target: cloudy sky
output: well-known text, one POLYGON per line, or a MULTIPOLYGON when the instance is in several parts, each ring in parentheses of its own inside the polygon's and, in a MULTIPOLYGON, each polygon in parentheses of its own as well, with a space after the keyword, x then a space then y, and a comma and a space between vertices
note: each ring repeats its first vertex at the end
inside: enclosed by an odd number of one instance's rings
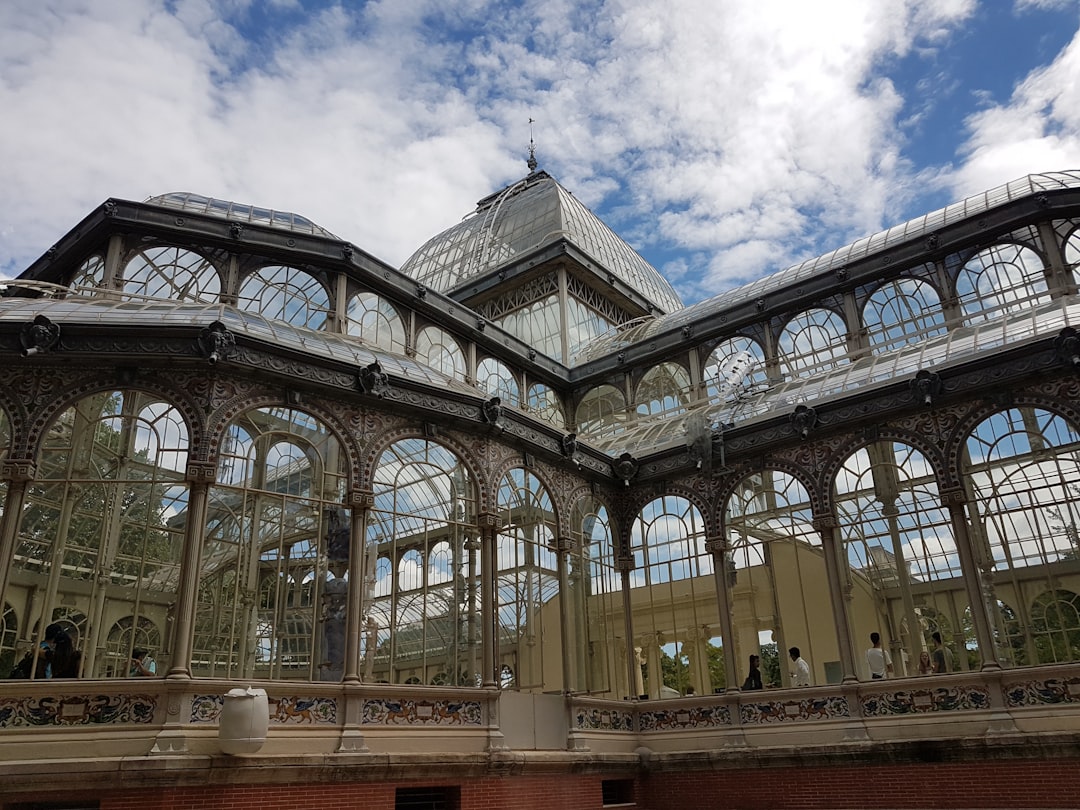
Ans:
POLYGON ((428 237, 462 219, 481 197, 524 175, 530 137, 544 167, 665 273, 688 304, 951 202, 1034 172, 1080 168, 1080 0, 476 0, 1 0, 0 19, 0 277, 15 276, 90 210, 109 197, 137 200, 175 190, 298 212, 396 267, 428 237))

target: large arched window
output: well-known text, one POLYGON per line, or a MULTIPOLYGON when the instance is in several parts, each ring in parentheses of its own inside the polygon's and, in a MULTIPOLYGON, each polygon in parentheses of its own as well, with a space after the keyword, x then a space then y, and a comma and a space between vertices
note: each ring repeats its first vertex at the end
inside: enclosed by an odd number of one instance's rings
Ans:
POLYGON ((564 654, 569 656, 570 689, 616 699, 640 693, 635 685, 627 683, 626 660, 627 644, 620 573, 617 567, 617 557, 607 508, 591 494, 578 500, 573 509, 570 524, 572 547, 567 557, 567 593, 563 594, 563 604, 568 616, 567 627, 570 636, 564 642, 564 654))
POLYGON ((838 682, 841 678, 838 644, 829 599, 828 579, 819 533, 814 527, 809 494, 799 480, 782 471, 766 470, 743 478, 726 504, 725 523, 730 550, 726 573, 732 595, 732 618, 735 625, 737 660, 745 668, 750 654, 760 655, 764 684, 789 685, 787 649, 797 646, 811 667, 813 683, 838 682))
POLYGON ((238 304, 241 309, 261 314, 265 318, 284 321, 296 326, 317 330, 324 329, 331 306, 327 291, 319 281, 308 272, 296 268, 283 266, 270 266, 261 268, 247 277, 240 286, 238 304))
POLYGON ((945 333, 944 316, 939 293, 935 287, 925 280, 916 278, 904 278, 887 282, 878 287, 865 303, 863 310, 863 321, 871 347, 876 351, 885 351, 913 344, 945 333))
MULTIPOLYGON (((978 655, 974 639, 963 634, 962 616, 969 606, 966 587, 947 510, 943 508, 933 472, 927 459, 910 445, 880 440, 858 450, 846 459, 834 482, 837 515, 852 587, 851 605, 852 637, 866 646, 871 632, 879 632, 884 647, 890 650, 896 675, 915 675, 920 653, 932 649, 928 616, 945 616, 956 635, 943 640, 954 652, 956 666, 966 668, 967 657, 958 654, 963 647, 978 655)), ((856 660, 857 674, 867 680, 870 676, 864 658, 856 660)))
POLYGON ((1069 269, 1071 270, 1074 283, 1080 281, 1080 228, 1075 228, 1067 237, 1064 244, 1064 257, 1069 269))
POLYGON ((811 376, 829 371, 838 365, 848 362, 846 339, 846 327, 840 315, 833 311, 821 308, 803 311, 788 322, 779 336, 778 346, 780 363, 785 379, 811 376))
POLYGON ((1080 660, 1080 595, 1070 590, 1057 589, 1045 592, 1036 597, 1031 610, 1034 641, 1039 663, 1066 662, 1080 660))
POLYGON ((1019 312, 1050 299, 1042 258, 1031 248, 1015 244, 999 244, 981 251, 972 257, 960 268, 956 281, 957 293, 966 323, 973 324, 1019 312))
POLYGON ((497 359, 488 357, 478 362, 476 377, 477 386, 489 396, 500 398, 503 405, 517 407, 521 405, 520 385, 515 375, 507 365, 497 359))
POLYGON ((690 685, 699 694, 709 693, 729 682, 724 670, 712 556, 705 548, 706 536, 704 520, 700 510, 685 497, 666 495, 647 503, 634 521, 631 532, 631 550, 635 564, 631 576, 631 609, 634 616, 635 648, 640 648, 639 662, 642 670, 633 674, 641 687, 638 694, 647 694, 654 699, 684 694, 690 685))
MULTIPOLYGON (((18 537, 8 598, 31 605, 27 590, 38 593, 36 613, 28 618, 36 636, 48 623, 69 618, 83 648, 78 672, 84 677, 127 676, 131 651, 109 646, 109 630, 123 617, 164 628, 175 603, 187 517, 187 485, 184 479, 187 460, 188 429, 176 408, 152 395, 127 389, 90 395, 64 411, 50 427, 40 454, 38 478, 28 489, 18 537)), ((173 655, 164 638, 151 653, 164 673, 173 655)))
POLYGON ((683 366, 668 362, 650 368, 643 376, 636 389, 635 403, 638 414, 651 416, 664 415, 674 415, 684 412, 691 399, 691 382, 689 374, 683 366))
POLYGON ((518 690, 541 692, 562 689, 559 664, 562 659, 562 642, 559 619, 561 607, 557 560, 556 518, 549 493, 536 476, 524 469, 516 468, 503 477, 497 492, 497 508, 502 525, 497 538, 497 586, 496 600, 499 665, 508 665, 515 674, 513 685, 518 690))
POLYGON ((724 341, 711 352, 705 364, 703 377, 710 400, 720 403, 735 399, 748 393, 767 382, 765 358, 763 349, 757 341, 745 336, 735 336, 724 341))
POLYGON ((555 390, 546 385, 539 383, 534 383, 529 386, 526 404, 527 412, 539 419, 558 428, 564 427, 565 421, 561 404, 555 390))
MULTIPOLYGON (((1039 408, 1016 407, 993 414, 978 425, 966 441, 965 472, 973 499, 969 506, 969 522, 977 565, 988 569, 987 584, 992 587, 995 601, 1013 606, 1017 614, 1010 618, 998 613, 992 617, 1002 664, 1024 665, 1042 662, 1044 654, 1035 640, 1050 631, 1040 630, 1030 608, 1038 594, 1063 589, 1080 592, 1080 577, 1075 570, 1080 551, 1080 431, 1058 415, 1039 408), (1022 646, 1007 642, 1005 629, 1011 620, 1017 626, 1014 635, 1023 639, 1022 646)), ((1074 654, 1073 648, 1054 647, 1054 654, 1074 654)))
POLYGON ((346 313, 346 330, 348 334, 356 337, 368 344, 399 354, 404 354, 406 350, 406 332, 405 327, 397 311, 390 302, 373 293, 361 292, 352 297, 349 301, 346 313))
POLYGON ((209 500, 207 529, 204 536, 192 669, 195 674, 227 678, 267 678, 335 681, 342 677, 344 664, 345 590, 351 567, 349 556, 350 511, 342 506, 346 465, 344 451, 327 426, 305 412, 283 407, 262 407, 243 414, 229 423, 220 449, 217 480, 209 500))
POLYGON ((73 289, 77 289, 83 294, 105 288, 106 284, 104 259, 99 255, 95 254, 87 258, 76 272, 70 285, 73 289))
POLYGON ((576 419, 579 435, 599 437, 615 435, 625 430, 626 417, 626 400, 621 390, 611 385, 603 384, 587 391, 576 409, 576 419))
POLYGON ((429 326, 419 331, 416 337, 416 359, 432 368, 458 380, 466 380, 466 369, 465 358, 460 346, 452 335, 437 327, 429 326))
POLYGON ((123 271, 123 292, 131 294, 176 301, 212 303, 217 301, 221 286, 219 274, 211 262, 202 255, 179 247, 160 246, 140 250, 128 259, 123 271))
POLYGON ((447 448, 423 438, 400 439, 382 452, 376 467, 373 487, 375 503, 370 512, 365 536, 369 555, 379 560, 373 589, 364 595, 370 635, 365 656, 365 678, 389 683, 432 682, 440 673, 454 684, 476 685, 481 666, 480 579, 479 536, 476 527, 476 495, 472 477, 459 458, 447 448), (397 560, 396 575, 389 560, 397 560))

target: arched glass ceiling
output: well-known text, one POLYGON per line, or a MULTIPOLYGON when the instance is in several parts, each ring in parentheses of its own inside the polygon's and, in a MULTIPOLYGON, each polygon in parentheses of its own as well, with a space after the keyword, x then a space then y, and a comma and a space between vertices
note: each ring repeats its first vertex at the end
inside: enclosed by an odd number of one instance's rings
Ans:
POLYGON ((216 199, 187 192, 174 192, 148 198, 145 204, 171 208, 191 213, 210 215, 233 221, 265 226, 342 241, 338 237, 304 217, 298 214, 216 199))
POLYGON ((617 434, 606 436, 579 435, 577 439, 615 456, 627 450, 639 456, 686 441, 690 420, 703 414, 707 425, 733 424, 737 426, 760 417, 789 412, 801 403, 820 403, 832 398, 913 377, 921 369, 943 369, 988 352, 1000 352, 1004 347, 1055 334, 1067 326, 1080 327, 1080 303, 1067 298, 1062 298, 992 322, 954 329, 947 334, 898 349, 867 356, 833 368, 830 372, 792 380, 731 398, 724 402, 700 402, 677 414, 666 413, 658 416, 632 417, 617 434))
POLYGON ((403 264, 401 270, 432 289, 447 292, 478 276, 495 269, 521 256, 564 238, 596 261, 602 270, 613 274, 664 312, 680 311, 683 305, 670 283, 653 267, 570 193, 544 172, 536 172, 523 180, 481 201, 475 212, 460 223, 429 240, 403 264))
MULTIPOLYGON (((0 298, 0 320, 31 321, 40 313, 61 325, 65 323, 159 326, 208 326, 215 321, 221 321, 231 332, 359 367, 366 367, 377 360, 385 373, 476 396, 476 389, 404 356, 360 345, 349 337, 295 326, 222 304, 176 303, 158 300, 123 300, 92 299, 73 297, 65 287, 67 295, 64 299, 36 298, 0 298)), ((39 286, 20 281, 20 287, 39 286)))
POLYGON ((1080 187, 1080 170, 1065 171, 1030 175, 966 199, 857 241, 851 244, 734 289, 723 292, 711 298, 642 324, 632 331, 611 333, 595 341, 576 359, 579 364, 611 353, 626 345, 644 340, 653 335, 680 328, 708 315, 750 300, 756 299, 809 278, 825 274, 901 243, 926 235, 1000 205, 1045 191, 1080 187))

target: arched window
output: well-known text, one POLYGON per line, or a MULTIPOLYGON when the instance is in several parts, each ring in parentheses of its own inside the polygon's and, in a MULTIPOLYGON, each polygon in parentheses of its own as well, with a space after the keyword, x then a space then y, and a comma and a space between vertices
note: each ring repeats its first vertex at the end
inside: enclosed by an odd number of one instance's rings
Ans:
MULTIPOLYGON (((176 600, 187 515, 188 488, 185 479, 189 430, 176 407, 140 391, 122 390, 86 396, 62 413, 50 427, 40 454, 37 480, 27 489, 27 505, 22 514, 13 566, 19 573, 8 592, 22 601, 30 588, 49 596, 29 622, 40 630, 50 622, 65 618, 77 624, 83 651, 80 673, 87 678, 119 673, 108 651, 108 633, 121 616, 163 627, 176 600)), ((167 649, 151 650, 163 672, 169 665, 167 649)))
POLYGON ((587 391, 578 406, 576 413, 576 419, 579 435, 600 437, 615 435, 625 430, 626 414, 626 404, 624 395, 619 389, 611 385, 603 384, 587 391))
POLYGON ((466 380, 466 367, 464 355, 457 341, 448 333, 437 327, 430 326, 420 330, 416 338, 416 356, 417 360, 446 375, 461 380, 466 380))
POLYGON ((570 689, 615 699, 639 693, 635 686, 627 683, 625 657, 618 652, 626 649, 625 622, 620 623, 619 617, 623 615, 623 596, 615 546, 607 507, 592 494, 579 499, 573 507, 570 527, 573 544, 567 556, 567 592, 562 595, 569 636, 564 643, 564 655, 569 656, 570 689))
POLYGON ((516 407, 520 407, 521 403, 520 385, 513 371, 504 363, 494 358, 485 358, 478 363, 476 377, 477 386, 489 396, 500 398, 503 405, 516 407))
POLYGON ((193 671, 200 675, 228 678, 256 677, 309 680, 338 680, 343 672, 344 615, 333 611, 320 622, 320 607, 334 602, 350 572, 349 547, 340 538, 347 537, 352 514, 343 505, 346 463, 343 449, 328 427, 307 413, 284 407, 263 407, 241 414, 227 426, 220 449, 217 482, 211 490, 208 507, 208 524, 203 543, 200 599, 197 609, 193 671), (254 591, 260 595, 254 602, 245 595, 254 591))
POLYGON ((689 374, 685 368, 678 364, 669 362, 660 364, 650 369, 645 373, 637 387, 635 401, 637 414, 654 416, 661 415, 674 415, 684 412, 691 398, 691 382, 689 374))
POLYGON ((558 428, 564 427, 565 423, 561 404, 555 391, 548 386, 540 383, 534 383, 529 386, 526 406, 527 412, 541 420, 558 428))
POLYGON ((132 673, 132 655, 137 650, 143 650, 152 657, 156 665, 156 675, 165 675, 159 663, 163 646, 163 639, 157 626, 147 617, 124 616, 117 620, 109 631, 106 649, 107 661, 104 670, 105 676, 125 677, 133 674, 139 676, 138 672, 132 673))
POLYGON ((394 353, 404 354, 406 350, 406 332, 405 327, 397 311, 390 302, 373 293, 361 291, 349 300, 346 315, 346 332, 373 346, 379 347, 394 353))
POLYGON ((788 322, 779 337, 778 345, 781 368, 786 379, 812 376, 832 369, 848 362, 846 342, 846 327, 840 315, 830 310, 818 308, 802 312, 788 322))
MULTIPOLYGON (((1011 605, 1017 611, 1012 620, 997 614, 992 623, 1000 627, 1015 619, 1024 647, 1008 651, 1011 659, 1002 662, 1023 665, 1039 663, 1044 653, 1035 642, 1039 632, 1030 611, 1028 594, 1040 583, 1046 592, 1057 591, 1060 583, 1069 583, 1080 549, 1080 454, 1080 431, 1058 415, 1039 408, 1017 407, 995 413, 979 424, 966 441, 963 472, 972 493, 968 517, 977 563, 993 572, 987 579, 996 601, 1011 605)), ((1072 648, 1055 648, 1056 654, 1072 648)))
MULTIPOLYGON (((896 675, 915 675, 920 652, 932 648, 929 631, 923 631, 922 611, 928 608, 955 616, 967 606, 967 591, 947 510, 941 506, 941 497, 928 460, 911 446, 896 442, 877 441, 859 449, 846 459, 834 482, 836 509, 852 587, 851 636, 863 643, 872 631, 880 634, 884 648, 891 650, 896 675)), ((861 678, 870 679, 864 660, 855 661, 861 678)))
POLYGON ((159 246, 137 251, 127 262, 123 271, 123 291, 129 294, 176 301, 212 303, 218 301, 221 285, 219 274, 211 262, 203 256, 183 248, 168 246, 159 246))
POLYGON ((86 259, 75 274, 70 285, 72 289, 78 290, 85 293, 105 288, 106 284, 104 265, 104 259, 100 256, 95 254, 86 259))
POLYGON ((1042 258, 1031 248, 1015 244, 1000 244, 982 250, 967 261, 959 271, 956 281, 957 293, 966 323, 973 324, 1018 312, 1050 299, 1042 258))
POLYGON ((26 652, 17 646, 19 631, 17 616, 14 609, 8 602, 4 601, 0 605, 0 677, 5 677, 26 652))
POLYGON ((828 596, 828 577, 819 533, 814 527, 809 493, 798 479, 782 471, 768 469, 743 478, 726 504, 725 522, 730 550, 726 573, 733 598, 733 619, 736 626, 754 628, 749 639, 740 634, 736 658, 743 666, 751 653, 761 656, 762 678, 766 684, 789 685, 787 649, 797 646, 811 667, 813 683, 839 681, 839 649, 828 596))
POLYGON ((293 267, 279 266, 262 267, 246 278, 240 286, 237 305, 242 309, 260 314, 265 318, 284 321, 293 325, 315 330, 324 329, 331 306, 327 291, 319 281, 308 272, 293 267))
POLYGON ((684 694, 687 686, 692 685, 704 694, 727 683, 722 657, 715 654, 722 647, 713 575, 712 555, 705 549, 706 533, 704 519, 699 509, 684 496, 665 495, 646 504, 632 524, 630 542, 635 567, 630 576, 635 617, 634 646, 640 649, 640 673, 634 672, 639 694, 647 694, 654 699, 684 694))
POLYGON ((705 364, 703 377, 709 397, 713 402, 724 402, 738 397, 767 382, 764 351, 758 342, 746 336, 735 336, 724 341, 711 352, 705 364))
POLYGON ((560 600, 556 552, 556 519, 550 495, 536 476, 528 470, 516 468, 504 475, 497 492, 497 507, 502 525, 497 538, 496 603, 500 661, 513 667, 516 674, 515 689, 542 692, 560 688, 561 684, 546 681, 559 666, 545 665, 545 658, 557 663, 561 658, 562 648, 559 630, 560 600))
POLYGON ((1080 281, 1080 228, 1075 228, 1067 237, 1064 244, 1064 257, 1068 267, 1072 273, 1074 282, 1080 281))
POLYGON ((412 438, 395 442, 380 454, 373 477, 374 506, 369 512, 366 534, 368 553, 388 562, 385 568, 377 568, 375 588, 366 607, 371 624, 368 631, 377 640, 365 662, 366 678, 401 684, 412 673, 426 683, 438 672, 453 673, 454 684, 472 684, 481 670, 480 574, 479 534, 476 528, 476 495, 472 477, 459 458, 446 447, 426 439, 412 438), (396 577, 392 577, 388 559, 399 559, 396 577))
POLYGON ((939 294, 936 288, 925 280, 916 278, 903 278, 884 283, 870 296, 863 308, 863 321, 870 344, 875 351, 884 351, 905 346, 945 334, 944 315, 939 294))
POLYGON ((1040 594, 1035 600, 1032 609, 1032 629, 1039 663, 1067 662, 1080 660, 1080 596, 1074 591, 1058 589, 1040 594))

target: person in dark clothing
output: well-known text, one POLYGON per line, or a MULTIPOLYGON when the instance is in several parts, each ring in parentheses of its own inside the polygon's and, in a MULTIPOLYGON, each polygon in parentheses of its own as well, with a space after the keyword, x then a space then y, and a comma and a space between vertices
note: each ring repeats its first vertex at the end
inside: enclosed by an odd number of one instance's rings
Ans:
POLYGON ((743 690, 759 690, 763 689, 763 684, 760 669, 760 659, 758 655, 751 654, 749 658, 749 673, 742 687, 743 690))

